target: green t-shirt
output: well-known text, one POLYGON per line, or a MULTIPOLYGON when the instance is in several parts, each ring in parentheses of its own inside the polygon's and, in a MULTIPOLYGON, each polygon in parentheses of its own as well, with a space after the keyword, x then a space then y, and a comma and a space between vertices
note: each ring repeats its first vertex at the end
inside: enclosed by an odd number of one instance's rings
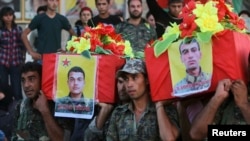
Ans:
POLYGON ((57 13, 54 18, 50 18, 46 13, 42 14, 39 14, 33 18, 30 24, 29 23, 29 28, 32 30, 37 29, 38 31, 38 35, 37 52, 42 53, 40 54, 49 53, 53 53, 57 52, 58 49, 61 48, 61 33, 62 29, 67 30, 67 31, 70 30, 71 26, 69 22, 66 17, 57 13))

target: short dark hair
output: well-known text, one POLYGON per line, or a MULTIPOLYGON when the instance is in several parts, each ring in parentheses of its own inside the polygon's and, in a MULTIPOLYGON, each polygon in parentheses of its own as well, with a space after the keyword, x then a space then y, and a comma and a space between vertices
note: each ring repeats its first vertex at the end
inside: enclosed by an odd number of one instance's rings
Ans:
POLYGON ((184 40, 182 41, 179 46, 179 51, 181 55, 181 47, 183 44, 187 44, 196 43, 198 46, 198 50, 200 50, 200 45, 196 38, 193 38, 189 40, 184 41, 186 40, 184 40))
MULTIPOLYGON (((129 5, 130 4, 132 0, 128 0, 127 3, 128 7, 129 5)), ((141 2, 142 4, 142 0, 138 0, 141 2)))
POLYGON ((34 62, 28 62, 24 64, 21 69, 21 74, 26 73, 32 71, 33 72, 37 72, 39 75, 41 79, 42 75, 42 65, 40 63, 34 62))
MULTIPOLYGON (((109 3, 107 4, 110 4, 110 0, 105 0, 109 3)), ((97 1, 99 0, 95 0, 95 4, 97 4, 97 1)))
POLYGON ((37 14, 42 11, 46 12, 47 10, 47 5, 42 5, 44 6, 39 6, 37 9, 37 14))
POLYGON ((72 72, 80 72, 84 75, 83 76, 85 80, 85 73, 82 68, 78 66, 75 66, 71 68, 68 72, 68 77, 69 79, 69 74, 72 72))
POLYGON ((183 0, 168 0, 168 5, 172 4, 173 3, 183 3, 183 0))

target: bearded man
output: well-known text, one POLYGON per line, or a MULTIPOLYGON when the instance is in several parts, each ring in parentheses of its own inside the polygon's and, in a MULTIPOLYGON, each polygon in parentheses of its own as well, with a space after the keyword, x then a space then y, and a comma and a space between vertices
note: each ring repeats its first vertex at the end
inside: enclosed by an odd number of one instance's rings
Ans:
POLYGON ((126 20, 124 22, 120 23, 115 26, 116 30, 116 32, 121 34, 123 37, 125 39, 130 41, 131 45, 132 48, 135 53, 139 51, 143 52, 146 45, 149 41, 157 39, 157 35, 154 27, 150 26, 146 21, 146 20, 142 18, 143 9, 142 4, 142 0, 128 0, 127 5, 128 3, 128 9, 130 17, 126 20))

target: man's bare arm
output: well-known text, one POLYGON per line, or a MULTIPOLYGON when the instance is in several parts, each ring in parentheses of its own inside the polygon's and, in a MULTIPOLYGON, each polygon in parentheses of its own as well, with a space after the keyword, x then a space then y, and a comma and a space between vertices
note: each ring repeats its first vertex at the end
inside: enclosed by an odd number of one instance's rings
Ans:
POLYGON ((38 53, 33 50, 31 46, 27 36, 28 36, 28 34, 32 31, 28 28, 27 28, 23 30, 21 37, 24 44, 28 52, 34 60, 38 60, 41 59, 41 54, 38 53))
POLYGON ((208 125, 212 123, 217 112, 220 106, 229 95, 229 90, 231 85, 231 81, 229 79, 225 79, 221 81, 220 81, 217 87, 215 95, 212 97, 208 103, 202 110, 195 118, 191 126, 190 135, 192 139, 197 140, 201 140, 205 138, 206 138, 208 130, 208 128, 207 130, 208 125))
POLYGON ((40 112, 43 118, 45 125, 47 131, 50 139, 53 141, 63 141, 64 137, 64 132, 63 130, 58 124, 55 120, 49 108, 48 102, 44 94, 41 91, 41 93, 38 97, 36 101, 34 101, 34 108, 38 109, 40 112))

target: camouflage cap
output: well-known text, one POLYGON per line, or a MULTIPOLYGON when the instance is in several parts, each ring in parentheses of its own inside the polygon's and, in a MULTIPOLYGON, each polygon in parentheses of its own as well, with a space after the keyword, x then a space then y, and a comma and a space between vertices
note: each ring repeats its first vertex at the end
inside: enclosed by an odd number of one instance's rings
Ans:
POLYGON ((129 59, 131 60, 127 60, 126 63, 122 69, 117 72, 117 76, 119 76, 123 73, 125 73, 123 72, 133 74, 140 73, 144 73, 144 74, 146 73, 146 69, 144 61, 140 59, 129 59))

